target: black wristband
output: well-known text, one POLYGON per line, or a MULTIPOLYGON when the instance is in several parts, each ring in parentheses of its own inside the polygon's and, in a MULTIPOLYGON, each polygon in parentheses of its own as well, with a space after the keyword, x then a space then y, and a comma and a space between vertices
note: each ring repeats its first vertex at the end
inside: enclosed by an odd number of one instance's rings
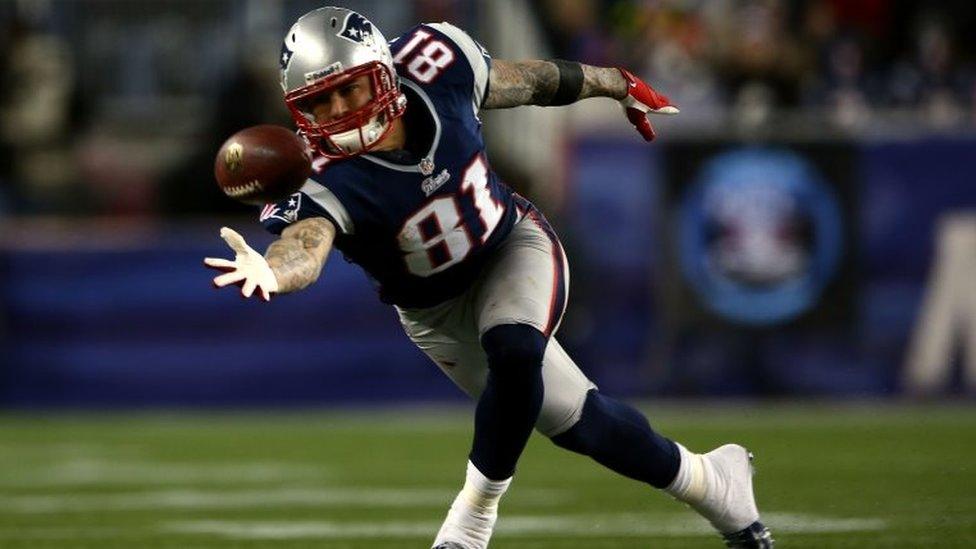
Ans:
POLYGON ((579 98, 583 85, 584 76, 580 63, 561 60, 551 60, 556 66, 559 72, 559 82, 557 90, 548 103, 549 106, 560 106, 570 104, 576 102, 579 98))

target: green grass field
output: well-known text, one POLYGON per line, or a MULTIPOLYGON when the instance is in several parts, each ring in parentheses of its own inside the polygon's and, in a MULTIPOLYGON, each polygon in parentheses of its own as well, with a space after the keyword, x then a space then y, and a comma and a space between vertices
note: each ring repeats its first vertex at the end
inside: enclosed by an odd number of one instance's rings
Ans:
MULTIPOLYGON (((432 411, 398 410, 357 413, 128 414, 85 416, 0 415, 0 548, 90 547, 95 548, 328 548, 427 547, 461 481, 469 439, 469 408, 432 411)), ((656 427, 699 452, 728 441, 740 441, 755 452, 759 503, 780 547, 976 547, 976 406, 679 405, 646 408, 656 427)), ((492 548, 649 548, 722 547, 721 542, 694 513, 658 492, 610 473, 585 458, 570 454, 534 435, 505 500, 492 548)))

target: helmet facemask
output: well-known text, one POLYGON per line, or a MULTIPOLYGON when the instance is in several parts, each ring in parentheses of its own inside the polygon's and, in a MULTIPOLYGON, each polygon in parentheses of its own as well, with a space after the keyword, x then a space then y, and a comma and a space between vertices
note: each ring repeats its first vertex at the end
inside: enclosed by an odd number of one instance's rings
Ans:
POLYGON ((402 115, 406 106, 406 99, 400 91, 396 77, 383 62, 374 61, 331 74, 285 95, 285 100, 294 121, 315 151, 329 158, 347 158, 368 152, 377 146, 393 127, 393 121, 402 115), (318 124, 312 111, 317 99, 340 89, 354 80, 364 75, 368 77, 371 97, 367 102, 336 119, 318 124))

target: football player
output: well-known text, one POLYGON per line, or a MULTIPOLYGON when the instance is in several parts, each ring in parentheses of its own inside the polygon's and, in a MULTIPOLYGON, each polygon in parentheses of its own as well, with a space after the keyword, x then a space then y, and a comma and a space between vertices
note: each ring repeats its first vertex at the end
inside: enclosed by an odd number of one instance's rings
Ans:
POLYGON ((333 247, 363 268, 376 284, 380 299, 395 306, 407 335, 463 390, 477 400, 473 439, 464 483, 433 542, 435 548, 481 549, 489 544, 500 499, 509 485, 533 427, 561 447, 589 456, 616 472, 665 491, 705 516, 732 547, 772 547, 770 532, 762 523, 753 497, 751 456, 745 448, 730 444, 700 455, 655 432, 640 412, 599 392, 554 338, 566 305, 569 275, 563 248, 541 212, 499 180, 486 157, 478 111, 524 105, 558 106, 597 96, 619 100, 627 119, 648 142, 656 136, 646 114, 676 114, 679 110, 663 95, 625 69, 596 67, 563 60, 495 61, 464 31, 447 23, 419 24, 389 43, 371 21, 347 9, 328 7, 306 13, 287 31, 280 54, 281 80, 285 101, 300 132, 317 155, 314 174, 295 196, 262 209, 261 220, 268 230, 281 236, 262 255, 248 246, 240 235, 225 226, 220 233, 235 254, 234 260, 206 258, 206 265, 224 272, 213 280, 216 286, 240 285, 244 298, 294 292, 315 283, 333 247))

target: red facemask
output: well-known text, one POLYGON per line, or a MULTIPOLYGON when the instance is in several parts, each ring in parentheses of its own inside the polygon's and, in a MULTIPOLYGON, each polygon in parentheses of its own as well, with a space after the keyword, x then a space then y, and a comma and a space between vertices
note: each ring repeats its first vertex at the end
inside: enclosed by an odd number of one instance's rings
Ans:
POLYGON ((404 114, 406 101, 396 82, 396 78, 381 62, 375 61, 327 76, 318 81, 285 95, 285 102, 298 128, 316 152, 330 158, 347 158, 368 152, 377 146, 392 128, 394 120, 404 114), (368 77, 372 97, 366 104, 338 118, 321 124, 317 123, 308 106, 314 105, 316 98, 338 89, 364 74, 368 77))

